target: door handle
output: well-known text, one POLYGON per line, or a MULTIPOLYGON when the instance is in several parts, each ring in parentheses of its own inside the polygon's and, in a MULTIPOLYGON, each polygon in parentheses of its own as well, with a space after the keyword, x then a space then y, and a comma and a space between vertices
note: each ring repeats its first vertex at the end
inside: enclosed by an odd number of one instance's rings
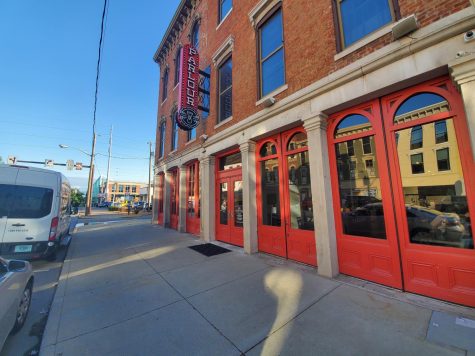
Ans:
POLYGON ((17 223, 16 224, 12 224, 12 226, 16 227, 20 227, 25 226, 25 224, 17 223))

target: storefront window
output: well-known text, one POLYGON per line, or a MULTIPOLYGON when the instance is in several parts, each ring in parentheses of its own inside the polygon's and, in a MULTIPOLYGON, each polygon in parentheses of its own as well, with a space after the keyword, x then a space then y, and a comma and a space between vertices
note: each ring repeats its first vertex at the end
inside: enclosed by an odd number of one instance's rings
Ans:
POLYGON ((279 189, 278 159, 269 159, 261 162, 261 170, 262 212, 263 225, 277 226, 281 226, 280 202, 279 189))
POLYGON ((195 165, 193 164, 188 167, 188 184, 187 191, 188 195, 187 208, 187 213, 190 218, 193 218, 195 215, 195 165))
MULTIPOLYGON (((452 118, 444 121, 444 129, 448 147, 437 150, 437 139, 424 145, 423 152, 419 154, 410 156, 410 163, 407 150, 403 145, 398 145, 398 156, 406 211, 407 223, 411 243, 462 248, 473 248, 470 216, 467 203, 465 186, 457 143, 452 118)), ((437 138, 437 130, 442 131, 437 125, 430 123, 421 126, 424 131, 437 138)), ((400 141, 409 141, 412 128, 398 131, 400 141)), ((421 111, 425 112, 427 108, 423 107, 415 111, 421 111)))

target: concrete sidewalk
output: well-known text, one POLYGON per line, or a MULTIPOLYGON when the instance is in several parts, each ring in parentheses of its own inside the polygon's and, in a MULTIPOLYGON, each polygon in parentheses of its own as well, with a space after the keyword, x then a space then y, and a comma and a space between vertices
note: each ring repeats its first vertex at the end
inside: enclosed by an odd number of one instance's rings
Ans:
POLYGON ((225 245, 231 252, 207 258, 187 247, 202 243, 192 236, 161 228, 142 221, 125 221, 119 224, 83 227, 73 238, 50 312, 41 350, 41 355, 241 355, 326 355, 475 355, 475 310, 401 292, 347 277, 332 280, 319 277, 312 268, 262 254, 248 256, 240 249, 225 245))

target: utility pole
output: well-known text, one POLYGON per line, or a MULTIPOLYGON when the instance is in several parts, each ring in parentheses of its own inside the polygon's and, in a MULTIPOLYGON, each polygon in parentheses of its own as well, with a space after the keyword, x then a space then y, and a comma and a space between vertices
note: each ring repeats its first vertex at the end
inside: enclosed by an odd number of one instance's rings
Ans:
POLYGON ((150 209, 151 205, 151 177, 152 159, 152 141, 148 142, 149 146, 150 155, 149 156, 149 176, 148 189, 147 200, 148 206, 150 209))
POLYGON ((86 204, 85 215, 88 216, 91 214, 91 209, 92 191, 94 172, 94 160, 95 152, 96 134, 94 129, 93 133, 93 137, 92 148, 90 158, 90 166, 88 182, 88 186, 86 198, 86 204))
POLYGON ((108 158, 107 172, 106 183, 106 192, 105 190, 106 196, 106 201, 108 201, 107 199, 109 198, 108 195, 109 182, 110 170, 111 152, 112 140, 112 133, 113 127, 111 124, 109 141, 108 158))

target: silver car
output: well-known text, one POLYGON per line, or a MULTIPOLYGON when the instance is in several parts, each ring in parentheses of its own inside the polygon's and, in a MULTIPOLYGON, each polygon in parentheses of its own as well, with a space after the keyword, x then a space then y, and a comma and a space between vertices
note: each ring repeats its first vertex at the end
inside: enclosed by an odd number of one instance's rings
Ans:
POLYGON ((32 269, 29 262, 18 260, 6 260, 0 257, 0 350, 2 349, 5 341, 10 333, 14 333, 20 330, 24 324, 30 307, 34 280, 32 269))

